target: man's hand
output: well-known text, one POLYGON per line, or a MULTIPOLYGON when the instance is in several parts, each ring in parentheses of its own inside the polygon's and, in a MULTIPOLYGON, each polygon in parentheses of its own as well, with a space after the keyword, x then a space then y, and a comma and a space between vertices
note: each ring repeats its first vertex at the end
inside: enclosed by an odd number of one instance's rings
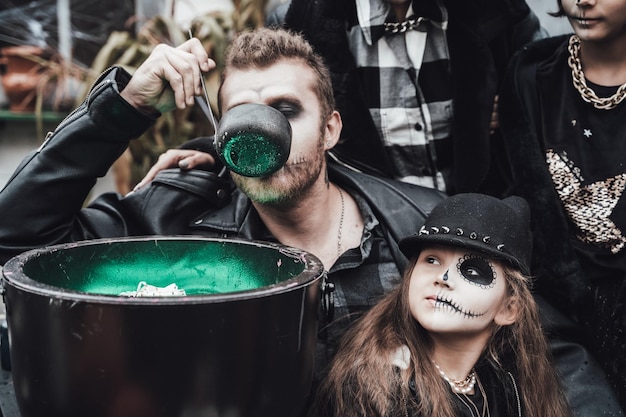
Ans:
POLYGON ((158 160, 151 168, 143 179, 134 187, 133 192, 138 190, 154 179, 158 172, 165 169, 178 167, 184 170, 188 170, 203 165, 215 165, 215 159, 208 153, 196 150, 170 149, 159 156, 158 160))
POLYGON ((499 128, 498 101, 499 97, 500 96, 496 95, 494 101, 490 124, 490 134, 494 134, 495 130, 499 128))
POLYGON ((198 39, 192 38, 175 48, 162 44, 158 45, 144 62, 139 66, 126 87, 121 92, 122 97, 136 108, 149 112, 156 110, 163 112, 169 111, 175 108, 183 109, 194 104, 194 96, 203 95, 200 78, 203 72, 207 72, 215 67, 215 62, 209 59, 206 51, 198 39))

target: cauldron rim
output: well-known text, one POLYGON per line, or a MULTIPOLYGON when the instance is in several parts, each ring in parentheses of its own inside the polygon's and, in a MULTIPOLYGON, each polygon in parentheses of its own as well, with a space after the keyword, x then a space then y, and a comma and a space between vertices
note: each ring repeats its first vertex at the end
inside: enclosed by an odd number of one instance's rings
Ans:
POLYGON ((322 263, 315 255, 301 249, 276 243, 238 238, 219 238, 192 236, 164 235, 154 236, 122 237, 91 239, 68 243, 56 244, 34 249, 28 250, 9 259, 2 268, 2 282, 3 294, 7 285, 34 294, 47 296, 62 301, 86 302, 107 305, 191 305, 196 304, 219 303, 259 298, 288 292, 308 286, 317 281, 326 274, 322 263), (127 297, 105 294, 83 292, 59 287, 43 283, 28 277, 23 271, 24 265, 29 261, 41 255, 55 251, 95 245, 136 242, 146 242, 148 241, 195 241, 221 243, 231 243, 287 251, 304 261, 305 268, 300 274, 277 283, 252 289, 212 294, 199 294, 180 296, 154 297, 127 297))

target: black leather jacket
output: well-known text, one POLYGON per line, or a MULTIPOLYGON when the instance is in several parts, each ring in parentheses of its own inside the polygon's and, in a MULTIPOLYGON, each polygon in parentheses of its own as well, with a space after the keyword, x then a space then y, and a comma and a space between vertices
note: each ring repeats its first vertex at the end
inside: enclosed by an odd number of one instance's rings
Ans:
MULTIPOLYGON (((131 139, 137 137, 154 122, 154 118, 136 111, 118 95, 130 77, 124 70, 114 68, 105 73, 96 83, 85 102, 57 127, 41 147, 25 158, 0 194, 0 263, 28 249, 66 242, 97 238, 148 235, 196 235, 220 237, 236 237, 259 240, 267 238, 267 231, 247 197, 237 190, 229 180, 220 178, 212 172, 194 170, 186 172, 174 169, 161 172, 150 186, 124 197, 114 193, 103 194, 86 208, 83 204, 97 178, 106 174, 110 166, 124 150, 131 139)), ((333 181, 356 192, 367 201, 384 228, 386 239, 401 271, 407 261, 397 249, 397 242, 403 236, 416 232, 428 213, 445 196, 434 190, 358 173, 330 163, 329 173, 333 181)), ((552 334, 551 345, 560 371, 567 386, 568 396, 575 405, 578 416, 596 416, 601 409, 606 417, 621 415, 602 374, 580 345, 564 341, 572 336, 568 323, 548 308, 543 308, 545 326, 552 334)))
MULTIPOLYGON (((129 75, 118 69, 112 69, 97 82, 86 101, 51 133, 42 147, 25 158, 0 195, 0 248, 0 263, 28 249, 54 244, 96 238, 148 235, 199 235, 215 237, 236 237, 259 240, 267 237, 265 228, 246 196, 236 189, 228 178, 219 178, 215 173, 201 170, 183 171, 176 169, 162 171, 148 187, 124 197, 114 193, 107 193, 97 198, 87 208, 82 206, 97 178, 104 175, 115 159, 123 152, 129 141, 149 127, 153 119, 134 110, 119 96, 118 89, 125 85, 129 75)), ((332 163, 328 170, 333 181, 354 191, 365 199, 384 226, 394 256, 401 267, 405 261, 396 244, 400 237, 415 232, 430 210, 445 196, 437 191, 361 174, 332 163)))

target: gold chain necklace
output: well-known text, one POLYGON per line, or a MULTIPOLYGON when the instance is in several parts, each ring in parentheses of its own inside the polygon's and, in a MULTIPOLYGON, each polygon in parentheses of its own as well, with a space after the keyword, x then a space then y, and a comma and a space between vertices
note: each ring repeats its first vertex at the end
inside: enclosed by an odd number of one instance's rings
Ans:
POLYGON ((598 97, 596 93, 587 85, 579 56, 580 52, 580 39, 577 35, 572 35, 569 40, 568 49, 569 55, 568 60, 568 64, 572 72, 573 84, 581 96, 583 100, 592 104, 596 109, 610 110, 614 108, 622 102, 626 96, 626 83, 622 84, 618 89, 615 94, 609 97, 603 98, 598 97))

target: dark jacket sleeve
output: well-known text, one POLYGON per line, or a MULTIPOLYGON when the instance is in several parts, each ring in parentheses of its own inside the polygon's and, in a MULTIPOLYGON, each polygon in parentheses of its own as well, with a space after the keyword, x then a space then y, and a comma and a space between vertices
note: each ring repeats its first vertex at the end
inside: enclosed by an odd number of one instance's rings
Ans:
MULTIPOLYGON (((0 265, 12 256, 32 248, 90 237, 91 213, 81 213, 82 206, 97 178, 105 175, 111 165, 126 148, 130 140, 140 135, 152 124, 155 118, 141 113, 128 104, 119 94, 130 78, 129 74, 118 68, 111 68, 97 80, 85 101, 50 133, 41 147, 28 155, 21 163, 0 194, 0 265)), ((98 215, 98 221, 103 222, 106 216, 106 229, 110 235, 125 235, 125 227, 121 213, 108 212, 98 215)))

